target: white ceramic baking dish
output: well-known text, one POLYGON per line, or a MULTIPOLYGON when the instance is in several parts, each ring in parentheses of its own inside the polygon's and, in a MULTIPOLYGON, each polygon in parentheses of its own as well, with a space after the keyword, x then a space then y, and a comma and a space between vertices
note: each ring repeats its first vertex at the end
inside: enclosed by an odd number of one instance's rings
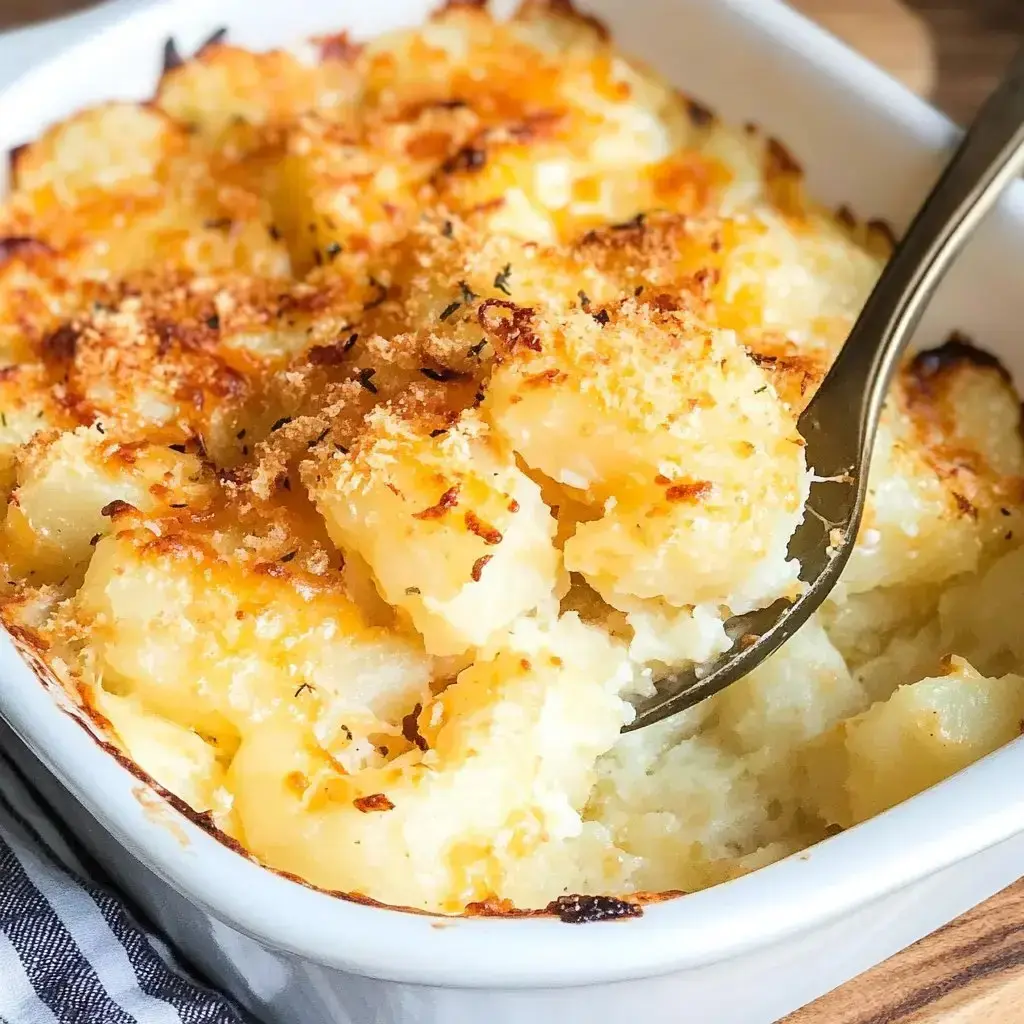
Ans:
MULTIPOLYGON (((560 1024, 623 1021, 770 1022, 891 954, 1017 878, 1024 864, 1024 746, 1017 742, 898 808, 795 857, 714 889, 649 907, 640 919, 575 927, 546 919, 441 919, 354 904, 300 885, 258 867, 197 828, 103 750, 53 689, 40 682, 6 637, 0 639, 0 712, 61 784, 17 745, 41 785, 92 851, 189 956, 262 1017, 281 1024, 560 1024)), ((783 140, 805 165, 818 197, 900 225, 927 188, 954 133, 947 120, 776 0, 591 0, 582 5, 608 22, 623 46, 653 63, 682 87, 732 119, 758 121, 783 140)), ((28 73, 0 96, 0 147, 18 144, 83 104, 113 97, 143 98, 153 90, 161 44, 173 33, 185 51, 223 24, 238 43, 261 48, 329 28, 347 27, 358 37, 422 20, 430 0, 395 0, 331 5, 315 0, 167 0, 140 8, 28 73)), ((966 330, 1016 371, 1024 370, 1019 324, 1024 323, 1024 195, 1010 195, 950 277, 922 330, 922 341, 938 341, 951 327, 966 330)))

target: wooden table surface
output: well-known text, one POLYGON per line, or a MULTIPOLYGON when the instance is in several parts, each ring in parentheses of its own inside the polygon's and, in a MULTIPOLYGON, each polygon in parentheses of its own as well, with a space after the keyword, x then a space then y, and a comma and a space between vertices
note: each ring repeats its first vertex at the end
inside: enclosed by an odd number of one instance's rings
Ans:
MULTIPOLYGON (((1024 881, 1020 881, 941 930, 787 1018, 784 1024, 1024 1024, 1024 881)), ((925 95, 959 122, 968 120, 999 77, 1024 35, 1024 0, 790 0, 796 5, 925 95)), ((0 30, 89 6, 87 0, 0 0, 0 30)))

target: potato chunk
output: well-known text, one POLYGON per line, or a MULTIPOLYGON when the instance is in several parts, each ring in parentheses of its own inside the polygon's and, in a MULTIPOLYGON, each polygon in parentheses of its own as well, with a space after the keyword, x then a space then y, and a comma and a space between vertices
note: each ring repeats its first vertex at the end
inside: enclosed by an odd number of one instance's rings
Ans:
MULTIPOLYGON (((215 812, 222 809, 217 793, 224 780, 224 765, 218 758, 221 753, 214 744, 200 737, 197 733, 162 716, 147 711, 137 698, 119 696, 96 686, 92 691, 92 703, 96 710, 107 719, 127 753, 143 771, 198 813, 215 812)), ((215 818, 222 829, 225 824, 216 813, 215 818)))
POLYGON ((519 345, 495 372, 485 408, 495 425, 528 466, 549 476, 594 506, 595 519, 580 523, 565 546, 566 565, 582 574, 611 604, 635 598, 663 600, 671 606, 725 605, 738 613, 791 590, 797 573, 785 556, 788 539, 800 518, 808 484, 802 446, 792 418, 732 333, 710 330, 685 313, 663 313, 629 301, 603 321, 583 311, 532 323, 533 344, 519 345))
POLYGON ((268 201, 260 195, 262 178, 213 166, 213 154, 191 137, 186 129, 155 107, 124 104, 108 104, 81 113, 53 129, 18 155, 14 165, 15 193, 10 214, 30 219, 32 237, 63 253, 72 265, 93 275, 134 273, 150 268, 187 267, 198 273, 233 267, 271 276, 288 274, 289 264, 285 248, 268 230, 272 220, 268 201))
POLYGON ((292 54, 282 50, 256 53, 228 45, 216 44, 204 48, 197 56, 162 75, 156 97, 157 106, 178 121, 198 132, 204 140, 228 149, 239 142, 239 129, 255 126, 283 127, 308 111, 335 108, 351 98, 357 84, 348 65, 339 61, 325 61, 315 65, 306 65, 292 54))
POLYGON ((782 766, 800 744, 824 732, 838 721, 862 710, 869 703, 859 684, 852 676, 818 620, 813 617, 785 646, 748 676, 727 689, 716 700, 717 730, 745 753, 756 755, 769 770, 782 766))
POLYGON ((333 539, 341 548, 356 551, 369 565, 383 598, 407 614, 434 655, 458 654, 482 645, 524 613, 539 610, 553 615, 560 585, 560 559, 553 543, 555 524, 534 483, 517 468, 511 454, 500 447, 483 421, 473 412, 464 413, 456 425, 435 438, 429 417, 423 423, 388 406, 370 412, 365 431, 349 452, 335 451, 305 477, 333 539))
POLYGON ((799 848, 794 836, 808 843, 820 837, 804 819, 799 788, 802 747, 844 717, 865 707, 865 698, 817 621, 812 620, 779 652, 719 696, 652 727, 623 737, 598 763, 599 779, 587 815, 609 825, 615 845, 639 859, 634 880, 641 888, 687 890, 719 882, 799 848))
POLYGON ((599 632, 568 615, 549 632, 527 624, 504 649, 464 670, 453 685, 426 705, 417 718, 424 745, 378 769, 347 776, 331 769, 321 750, 285 722, 276 719, 244 740, 230 772, 237 808, 250 847, 260 858, 331 889, 372 893, 389 903, 439 911, 459 911, 469 902, 489 899, 500 893, 516 900, 521 886, 527 900, 552 899, 561 892, 561 881, 546 868, 585 832, 579 814, 592 782, 594 761, 616 738, 627 710, 615 694, 630 674, 622 652, 599 632))
POLYGON ((845 778, 841 792, 822 788, 823 805, 818 808, 823 817, 845 827, 864 820, 920 792, 970 764, 1017 736, 1024 716, 1024 676, 1008 675, 999 678, 983 677, 961 658, 952 658, 945 676, 928 678, 900 688, 888 700, 837 726, 817 752, 817 760, 845 766, 845 778))
POLYGON ((224 561, 188 533, 168 523, 125 530, 100 541, 72 610, 72 632, 88 634, 92 655, 91 673, 116 692, 135 696, 147 710, 231 744, 253 724, 277 715, 294 718, 319 731, 328 744, 340 733, 363 742, 375 731, 401 735, 401 718, 426 697, 432 665, 415 640, 369 624, 338 584, 314 586, 313 581, 224 561))
POLYGON ((59 405, 49 387, 48 375, 42 366, 23 363, 5 369, 0 374, 0 494, 6 499, 15 484, 18 458, 23 446, 39 433, 56 427, 69 425, 67 411, 59 405))
POLYGON ((747 336, 776 330, 796 339, 805 350, 823 346, 834 351, 841 344, 873 286, 883 261, 854 243, 835 222, 809 210, 796 220, 764 205, 753 216, 727 221, 722 234, 721 278, 715 294, 720 322, 747 336))
POLYGON ((148 192, 154 188, 159 172, 167 160, 185 151, 188 135, 158 110, 135 104, 109 103, 83 112, 52 128, 39 139, 17 153, 14 164, 14 186, 25 193, 32 193, 39 204, 56 202, 75 205, 96 191, 148 192))
POLYGON ((961 653, 971 664, 987 675, 996 675, 1019 670, 1024 664, 1024 632, 1019 627, 1021 609, 1024 605, 1024 547, 1017 548, 997 559, 981 574, 966 577, 943 593, 939 601, 938 614, 943 649, 961 653))
POLYGON ((843 592, 856 594, 878 587, 936 583, 977 568, 986 553, 1003 551, 1021 529, 1020 477, 1024 476, 1024 445, 1018 429, 1020 417, 1019 401, 1004 371, 986 355, 956 339, 939 348, 921 353, 910 363, 889 408, 871 468, 867 508, 856 548, 842 578, 843 592))
POLYGON ((371 122, 364 126, 313 115, 304 116, 288 135, 287 154, 281 166, 281 180, 275 203, 278 221, 288 240, 295 265, 302 271, 340 258, 342 267, 346 266, 349 253, 377 252, 398 240, 417 218, 433 172, 468 139, 475 122, 466 110, 438 108, 425 110, 412 125, 371 122))
POLYGON ((170 502, 202 504, 208 499, 211 485, 196 457, 156 445, 121 445, 111 442, 95 428, 81 428, 53 437, 37 439, 26 448, 17 468, 17 483, 10 497, 2 530, 4 554, 12 571, 34 571, 39 578, 56 579, 69 573, 90 559, 96 539, 108 532, 111 520, 104 510, 113 503, 124 502, 140 510, 151 510, 170 502))

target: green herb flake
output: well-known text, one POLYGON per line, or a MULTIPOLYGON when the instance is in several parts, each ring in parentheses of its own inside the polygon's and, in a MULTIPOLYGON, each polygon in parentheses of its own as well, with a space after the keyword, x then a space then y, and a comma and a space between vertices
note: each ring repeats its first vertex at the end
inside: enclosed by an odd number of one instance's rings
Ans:
POLYGON ((508 286, 512 270, 510 263, 507 263, 503 269, 495 276, 494 283, 494 288, 511 297, 511 292, 508 286))

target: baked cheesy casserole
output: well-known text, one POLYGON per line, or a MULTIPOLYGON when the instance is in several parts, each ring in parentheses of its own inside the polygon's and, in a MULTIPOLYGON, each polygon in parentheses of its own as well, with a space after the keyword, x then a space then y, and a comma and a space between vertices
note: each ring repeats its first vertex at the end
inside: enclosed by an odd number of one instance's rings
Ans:
POLYGON ((656 727, 622 737, 631 695, 648 693, 666 668, 702 661, 725 649, 724 619, 795 593, 798 568, 786 555, 811 482, 795 421, 843 341, 891 246, 886 230, 814 206, 786 149, 751 128, 732 129, 613 48, 601 26, 557 0, 532 1, 503 23, 474 3, 451 3, 424 26, 359 45, 339 34, 287 52, 249 53, 217 37, 186 62, 172 48, 152 102, 108 104, 74 115, 13 155, 13 191, 0 211, 0 448, 4 622, 18 644, 45 664, 122 754, 215 831, 264 864, 326 889, 433 912, 513 912, 581 892, 626 898, 706 887, 781 858, 906 798, 1016 736, 1024 719, 1023 638, 1016 621, 1024 575, 1024 461, 1019 400, 1000 364, 959 337, 907 361, 885 413, 858 548, 829 604, 778 654, 727 692, 656 727))

